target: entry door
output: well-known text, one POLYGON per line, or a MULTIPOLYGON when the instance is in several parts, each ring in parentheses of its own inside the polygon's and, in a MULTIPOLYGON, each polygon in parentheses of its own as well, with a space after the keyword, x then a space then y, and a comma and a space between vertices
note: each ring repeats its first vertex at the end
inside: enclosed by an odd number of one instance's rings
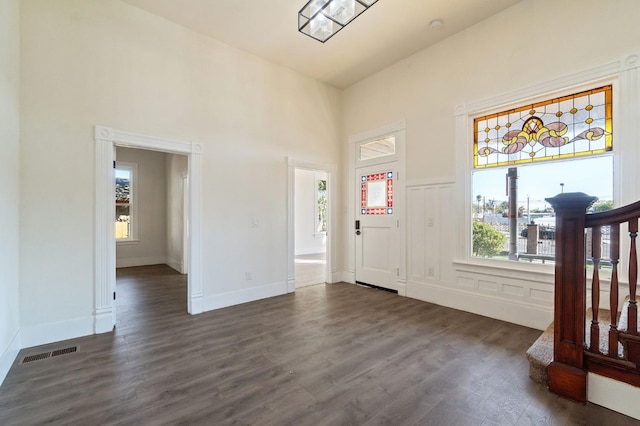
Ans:
POLYGON ((354 231, 356 235, 356 261, 355 270, 356 282, 377 286, 393 290, 398 290, 397 282, 399 262, 399 220, 394 201, 394 184, 396 179, 397 169, 396 163, 386 164, 357 168, 356 173, 358 201, 355 218, 354 231))

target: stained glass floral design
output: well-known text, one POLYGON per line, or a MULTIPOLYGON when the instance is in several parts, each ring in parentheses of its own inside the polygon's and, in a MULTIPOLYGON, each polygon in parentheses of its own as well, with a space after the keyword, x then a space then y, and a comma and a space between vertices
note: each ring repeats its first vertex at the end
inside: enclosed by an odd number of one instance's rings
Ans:
POLYGON ((599 88, 541 102, 474 119, 474 168, 481 168, 596 154, 612 150, 612 85, 599 88))

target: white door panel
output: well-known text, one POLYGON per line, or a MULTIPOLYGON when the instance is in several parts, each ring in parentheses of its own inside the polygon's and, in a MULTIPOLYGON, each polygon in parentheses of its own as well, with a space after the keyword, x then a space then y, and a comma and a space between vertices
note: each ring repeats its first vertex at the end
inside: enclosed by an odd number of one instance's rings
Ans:
POLYGON ((399 262, 399 241, 398 217, 393 190, 397 169, 395 163, 356 168, 356 184, 360 195, 355 218, 360 227, 356 231, 356 282, 397 290, 397 278, 399 262))

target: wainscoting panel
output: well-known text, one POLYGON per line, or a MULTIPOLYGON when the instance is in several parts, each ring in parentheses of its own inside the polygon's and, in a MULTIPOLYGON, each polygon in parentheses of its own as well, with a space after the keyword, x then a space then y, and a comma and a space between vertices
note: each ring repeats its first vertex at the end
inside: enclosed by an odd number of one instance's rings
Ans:
POLYGON ((451 280, 451 251, 454 229, 451 225, 450 215, 451 201, 453 197, 453 184, 435 184, 427 185, 408 187, 408 228, 407 233, 409 263, 408 268, 408 276, 410 281, 441 281, 442 279, 451 280))
POLYGON ((553 302, 553 267, 549 265, 534 265, 504 261, 488 261, 484 259, 470 259, 455 260, 457 237, 461 231, 456 221, 454 184, 449 182, 431 183, 407 185, 408 209, 407 228, 407 296, 539 329, 545 329, 552 320, 553 302))

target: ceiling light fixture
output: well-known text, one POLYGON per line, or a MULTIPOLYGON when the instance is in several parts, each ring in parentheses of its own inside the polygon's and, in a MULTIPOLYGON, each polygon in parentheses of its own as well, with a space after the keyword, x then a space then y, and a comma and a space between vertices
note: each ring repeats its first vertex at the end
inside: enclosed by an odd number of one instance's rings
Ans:
POLYGON ((366 10, 379 0, 310 0, 306 4, 298 13, 298 27, 300 32, 309 36, 323 43, 329 39, 366 10))

